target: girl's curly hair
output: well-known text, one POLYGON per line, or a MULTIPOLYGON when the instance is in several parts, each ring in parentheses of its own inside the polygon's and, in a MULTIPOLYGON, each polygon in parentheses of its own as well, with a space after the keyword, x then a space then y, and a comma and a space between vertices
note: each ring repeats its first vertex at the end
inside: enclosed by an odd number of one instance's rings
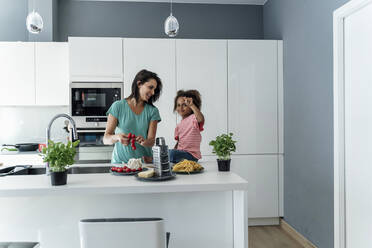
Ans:
POLYGON ((192 90, 186 90, 188 91, 180 90, 178 91, 176 96, 174 100, 174 107, 173 111, 176 111, 177 106, 177 102, 178 98, 182 97, 186 97, 191 98, 193 99, 193 103, 200 111, 201 107, 201 97, 200 92, 194 89, 192 90))

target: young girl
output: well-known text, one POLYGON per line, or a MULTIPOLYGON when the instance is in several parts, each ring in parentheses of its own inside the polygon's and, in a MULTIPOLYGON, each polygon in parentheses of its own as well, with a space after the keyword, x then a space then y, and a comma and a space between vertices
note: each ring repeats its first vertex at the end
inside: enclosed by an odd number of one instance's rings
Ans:
POLYGON ((191 90, 185 91, 182 90, 178 91, 174 101, 174 109, 182 118, 181 122, 176 126, 175 131, 175 138, 177 141, 175 148, 169 152, 170 158, 170 162, 177 163, 184 159, 195 161, 201 159, 200 145, 201 141, 201 136, 200 132, 204 130, 203 128, 204 122, 204 115, 200 112, 201 104, 201 100, 200 93, 196 90, 191 90))

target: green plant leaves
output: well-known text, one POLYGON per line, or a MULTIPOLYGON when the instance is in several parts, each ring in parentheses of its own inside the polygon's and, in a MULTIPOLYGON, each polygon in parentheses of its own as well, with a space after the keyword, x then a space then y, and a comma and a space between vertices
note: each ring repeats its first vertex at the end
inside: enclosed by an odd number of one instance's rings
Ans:
POLYGON ((74 142, 68 141, 68 143, 66 144, 59 142, 56 143, 50 140, 48 142, 48 146, 43 148, 41 154, 42 152, 43 160, 44 162, 48 162, 50 167, 51 171, 56 172, 61 172, 66 170, 68 166, 74 164, 75 162, 74 158, 76 154, 76 148, 78 145, 80 141, 78 140, 74 142))
POLYGON ((213 147, 213 153, 217 155, 219 159, 223 160, 227 160, 230 159, 231 153, 236 151, 236 146, 235 143, 237 142, 232 139, 233 133, 228 133, 230 134, 220 134, 222 135, 216 137, 216 139, 209 142, 209 145, 213 147))

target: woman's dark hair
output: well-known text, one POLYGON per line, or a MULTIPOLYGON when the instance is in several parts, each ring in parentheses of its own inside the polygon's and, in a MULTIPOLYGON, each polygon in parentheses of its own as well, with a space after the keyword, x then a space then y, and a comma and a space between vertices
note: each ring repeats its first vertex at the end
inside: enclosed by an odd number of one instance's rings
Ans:
POLYGON ((174 107, 173 111, 176 111, 177 106, 177 102, 178 98, 182 97, 186 97, 191 98, 193 99, 193 103, 200 111, 201 107, 201 97, 200 93, 196 90, 189 90, 185 91, 183 90, 179 90, 174 100, 174 107))
POLYGON ((140 98, 138 83, 139 81, 139 85, 141 85, 147 82, 152 79, 154 79, 157 83, 157 87, 155 88, 155 92, 153 96, 149 99, 147 103, 151 105, 159 99, 162 89, 162 84, 161 80, 156 73, 143 69, 137 73, 132 83, 131 91, 131 95, 127 98, 129 99, 134 98, 138 102, 140 98))

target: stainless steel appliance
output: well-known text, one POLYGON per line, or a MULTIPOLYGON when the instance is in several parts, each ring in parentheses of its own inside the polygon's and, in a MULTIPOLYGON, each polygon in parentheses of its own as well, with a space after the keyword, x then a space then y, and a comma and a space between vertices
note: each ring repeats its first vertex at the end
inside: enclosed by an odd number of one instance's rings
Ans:
POLYGON ((78 128, 105 128, 107 120, 106 113, 110 107, 112 103, 123 98, 123 83, 105 83, 83 82, 72 82, 70 85, 70 107, 71 115, 75 121, 78 128))
POLYGON ((79 137, 80 142, 77 151, 77 163, 110 163, 112 155, 113 147, 112 145, 103 145, 104 128, 103 130, 92 129, 92 130, 81 129, 77 128, 77 132, 79 137))
POLYGON ((164 137, 160 137, 156 138, 156 144, 152 147, 153 155, 153 162, 155 169, 155 174, 160 177, 164 176, 168 176, 171 174, 171 170, 169 160, 169 150, 167 145, 166 145, 164 137))
POLYGON ((113 149, 113 146, 107 146, 103 144, 103 138, 107 122, 107 118, 106 113, 110 107, 114 102, 123 98, 123 83, 114 82, 110 83, 84 82, 70 82, 70 113, 76 124, 77 131, 80 141, 77 154, 77 163, 101 163, 110 162, 113 149))

